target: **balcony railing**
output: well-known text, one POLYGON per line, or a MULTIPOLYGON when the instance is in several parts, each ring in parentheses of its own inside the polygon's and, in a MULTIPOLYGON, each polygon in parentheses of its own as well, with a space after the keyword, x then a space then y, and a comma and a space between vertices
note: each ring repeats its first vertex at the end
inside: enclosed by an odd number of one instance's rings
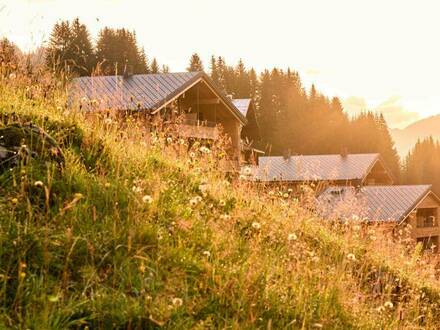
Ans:
POLYGON ((207 121, 194 120, 190 119, 186 119, 177 125, 178 132, 181 136, 187 138, 189 137, 207 139, 212 139, 214 140, 219 138, 219 132, 216 126, 216 123, 207 121))

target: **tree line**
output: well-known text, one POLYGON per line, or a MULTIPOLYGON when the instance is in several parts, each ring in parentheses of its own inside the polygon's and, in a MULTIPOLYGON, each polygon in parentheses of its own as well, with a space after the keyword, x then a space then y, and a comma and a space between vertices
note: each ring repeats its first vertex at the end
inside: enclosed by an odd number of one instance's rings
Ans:
MULTIPOLYGON (((251 98, 255 101, 259 133, 255 132, 253 140, 256 147, 271 155, 345 153, 363 153, 376 152, 380 153, 398 181, 401 174, 403 182, 415 182, 411 174, 407 174, 407 159, 402 170, 399 158, 388 130, 387 125, 382 115, 369 112, 365 112, 352 119, 344 112, 340 101, 337 97, 329 98, 322 94, 312 85, 309 89, 305 88, 298 73, 290 69, 273 68, 258 73, 252 68, 247 68, 241 59, 234 65, 228 64, 223 56, 212 56, 208 65, 204 64, 198 54, 194 53, 189 60, 188 71, 206 71, 217 85, 226 93, 235 98, 251 98)), ((143 48, 139 46, 135 33, 124 28, 118 29, 104 28, 99 32, 96 42, 93 42, 87 27, 77 19, 70 21, 62 21, 55 24, 45 49, 45 62, 46 68, 56 73, 63 72, 78 76, 123 74, 128 70, 134 74, 168 72, 169 68, 165 65, 160 66, 154 57, 150 62, 143 48)), ((414 157, 415 151, 407 157, 414 157)))
POLYGON ((97 75, 106 75, 123 74, 128 72, 135 74, 155 73, 168 71, 168 66, 160 66, 154 57, 150 64, 146 55, 144 49, 139 46, 137 41, 135 32, 123 28, 117 29, 113 29, 106 27, 100 31, 95 46, 93 43, 89 32, 86 26, 80 22, 78 18, 71 22, 67 21, 62 21, 55 24, 52 30, 46 50, 46 63, 47 67, 55 72, 67 72, 74 75, 87 76, 92 74, 97 75))

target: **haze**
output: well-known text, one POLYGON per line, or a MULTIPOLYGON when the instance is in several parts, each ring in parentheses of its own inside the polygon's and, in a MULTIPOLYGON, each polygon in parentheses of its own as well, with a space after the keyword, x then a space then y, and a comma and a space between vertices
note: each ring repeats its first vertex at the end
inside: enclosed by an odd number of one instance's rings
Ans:
POLYGON ((78 18, 88 26, 94 38, 103 26, 124 27, 136 31, 139 43, 144 47, 149 58, 157 57, 160 63, 169 65, 172 71, 184 71, 192 52, 199 52, 207 69, 211 54, 224 56, 229 64, 236 63, 241 57, 247 66, 260 70, 273 67, 290 67, 300 72, 306 86, 314 83, 325 95, 341 97, 346 111, 352 114, 367 109, 383 112, 390 127, 402 127, 418 119, 440 113, 440 86, 437 80, 440 76, 438 31, 440 31, 439 6, 436 1, 382 1, 378 0, 362 1, 345 0, 285 1, 225 0, 221 1, 199 0, 178 1, 168 0, 155 1, 79 0, 75 1, 35 0, 0 0, 0 36, 8 37, 23 50, 30 51, 47 40, 53 25, 57 20, 78 18))

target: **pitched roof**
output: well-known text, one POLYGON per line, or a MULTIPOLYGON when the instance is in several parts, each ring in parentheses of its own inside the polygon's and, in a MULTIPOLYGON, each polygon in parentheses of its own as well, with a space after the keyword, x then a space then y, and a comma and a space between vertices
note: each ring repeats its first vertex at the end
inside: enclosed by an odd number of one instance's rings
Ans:
POLYGON ((360 180, 364 179, 376 162, 380 159, 379 154, 375 153, 369 154, 350 154, 343 156, 338 154, 330 155, 314 155, 292 156, 287 159, 281 156, 259 157, 255 180, 270 182, 277 181, 299 182, 310 181, 329 181, 360 180))
POLYGON ((232 102, 236 107, 242 114, 242 115, 246 117, 251 103, 252 99, 248 98, 244 99, 233 99, 232 102))
POLYGON ((395 221, 399 222, 405 219, 408 215, 427 194, 431 192, 431 185, 400 185, 396 186, 365 186, 357 190, 353 187, 329 187, 317 198, 317 209, 320 214, 326 217, 341 218, 351 218, 356 217, 371 221, 395 221))
POLYGON ((133 110, 144 109, 157 111, 169 102, 177 97, 201 80, 208 84, 222 100, 223 102, 241 122, 246 123, 245 117, 224 94, 219 90, 208 76, 203 72, 181 72, 179 73, 141 74, 132 75, 128 77, 118 76, 105 76, 83 77, 73 79, 69 89, 69 102, 86 99, 82 103, 86 109, 91 109, 94 100, 93 108, 104 109, 133 110))

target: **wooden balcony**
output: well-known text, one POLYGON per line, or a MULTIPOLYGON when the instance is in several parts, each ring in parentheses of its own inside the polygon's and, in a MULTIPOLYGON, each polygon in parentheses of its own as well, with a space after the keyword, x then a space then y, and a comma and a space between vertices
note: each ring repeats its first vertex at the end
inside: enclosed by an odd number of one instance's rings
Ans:
POLYGON ((181 123, 177 125, 177 129, 180 136, 187 138, 195 138, 216 140, 219 136, 219 131, 215 123, 205 121, 191 120, 186 120, 181 123))

